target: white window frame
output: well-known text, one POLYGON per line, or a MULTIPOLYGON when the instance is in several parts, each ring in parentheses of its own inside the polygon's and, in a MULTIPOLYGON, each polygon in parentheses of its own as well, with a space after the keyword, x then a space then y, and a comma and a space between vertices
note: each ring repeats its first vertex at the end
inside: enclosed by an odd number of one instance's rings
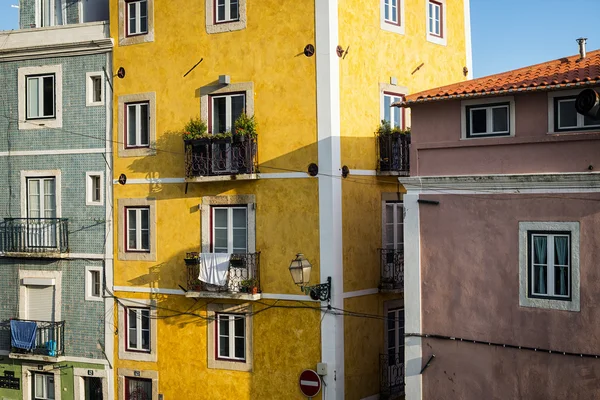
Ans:
POLYGON ((85 301, 104 301, 103 291, 104 292, 104 278, 103 274, 104 272, 102 266, 85 266, 85 301), (95 283, 93 279, 94 273, 98 273, 99 279, 100 279, 99 284, 99 295, 94 295, 94 287, 95 283))
POLYGON ((446 0, 428 0, 425 2, 426 12, 426 18, 425 25, 427 41, 440 45, 447 46, 447 29, 446 8, 447 10, 446 0), (440 36, 430 32, 429 27, 430 18, 434 18, 430 13, 430 4, 441 7, 440 20, 440 36))
POLYGON ((51 119, 55 118, 56 111, 56 94, 55 96, 56 88, 56 79, 54 74, 44 74, 40 75, 30 75, 26 76, 26 95, 27 99, 26 106, 26 119, 29 121, 51 119), (44 108, 45 98, 43 81, 48 78, 51 78, 52 82, 52 94, 53 110, 52 114, 44 115, 42 109, 44 108), (37 108, 42 112, 37 116, 30 115, 30 108, 29 87, 32 81, 38 81, 38 101, 37 108))
POLYGON ((156 151, 155 147, 156 137, 156 92, 143 93, 128 95, 123 95, 118 97, 118 112, 117 110, 118 125, 117 129, 122 140, 119 141, 118 152, 118 157, 138 157, 155 155, 156 151), (148 145, 134 147, 127 142, 126 107, 127 104, 148 103, 148 141, 148 145))
POLYGON ((218 359, 221 360, 246 361, 246 331, 245 327, 246 323, 246 316, 242 314, 218 313, 216 315, 216 330, 218 359), (244 357, 235 357, 235 339, 240 337, 235 336, 235 322, 241 320, 244 322, 244 336, 241 337, 244 339, 244 357), (228 319, 229 336, 228 334, 227 339, 229 346, 229 355, 221 355, 221 346, 220 346, 222 338, 221 331, 221 326, 220 322, 224 319, 228 319))
POLYGON ((62 102, 63 98, 62 79, 62 65, 49 65, 37 67, 23 67, 18 69, 18 109, 19 121, 18 125, 20 130, 55 128, 62 128, 62 102), (27 77, 42 76, 43 75, 54 75, 54 115, 51 117, 28 119, 27 92, 27 77))
POLYGON ((21 170, 21 188, 20 192, 21 212, 21 218, 28 218, 28 203, 27 188, 28 180, 32 178, 34 179, 39 178, 53 177, 55 180, 55 191, 56 213, 56 218, 62 218, 62 208, 61 206, 62 200, 61 170, 41 170, 25 171, 21 170))
POLYGON ((216 0, 205 0, 205 6, 206 14, 205 12, 206 30, 208 34, 214 34, 245 29, 247 25, 246 4, 246 0, 238 0, 238 19, 234 20, 217 21, 216 0))
POLYGON ((128 21, 126 20, 128 17, 128 8, 126 0, 118 0, 118 9, 119 13, 118 18, 118 32, 119 46, 124 46, 152 42, 154 41, 154 0, 147 0, 147 32, 131 35, 128 33, 128 21))
POLYGON ((214 206, 210 208, 212 213, 211 217, 212 225, 211 227, 213 240, 212 247, 213 253, 215 248, 214 241, 215 236, 216 238, 215 216, 215 212, 219 209, 223 210, 227 210, 227 237, 228 243, 227 254, 235 253, 233 250, 233 233, 234 229, 233 224, 233 210, 238 209, 243 209, 246 213, 246 249, 245 253, 248 253, 248 219, 248 206, 214 206))
POLYGON ((126 4, 126 17, 127 35, 128 37, 147 34, 148 32, 148 22, 149 18, 148 14, 149 8, 148 0, 127 0, 125 6, 126 4), (141 25, 141 4, 146 2, 146 9, 147 13, 146 18, 146 30, 142 32, 141 25), (135 24, 135 30, 131 29, 130 19, 129 17, 131 6, 134 6, 135 8, 136 19, 134 20, 135 24))
MULTIPOLYGON (((571 90, 566 90, 550 92, 548 94, 548 134, 565 133, 580 133, 585 134, 591 132, 600 132, 600 125, 596 126, 583 126, 583 116, 578 113, 578 127, 560 129, 556 129, 558 124, 555 124, 557 110, 555 106, 555 100, 568 97, 575 97, 584 89, 575 89, 571 90)), ((593 90, 599 91, 600 87, 592 87, 593 90)))
POLYGON ((389 223, 387 220, 387 209, 389 205, 393 205, 394 213, 392 224, 394 227, 393 250, 403 250, 404 246, 404 241, 401 242, 402 249, 397 248, 400 243, 398 243, 397 232, 397 225, 399 224, 403 226, 404 222, 404 205, 402 201, 394 200, 386 200, 382 202, 383 207, 382 220, 382 248, 387 249, 389 248, 387 246, 390 241, 387 235, 387 226, 389 223))
POLYGON ((570 235, 562 233, 554 233, 545 231, 541 232, 528 231, 528 250, 530 259, 529 262, 529 293, 531 297, 544 297, 553 298, 559 300, 566 300, 570 299, 571 291, 571 239, 570 235), (554 281, 555 275, 555 248, 554 239, 557 237, 568 237, 568 263, 566 267, 568 270, 567 295, 562 295, 555 293, 554 281), (534 293, 535 265, 532 253, 534 250, 534 237, 545 237, 547 245, 546 252, 547 250, 546 269, 547 273, 546 282, 547 293, 534 293))
POLYGON ((134 206, 130 207, 125 207, 125 214, 124 218, 126 218, 127 226, 125 234, 126 248, 126 252, 144 252, 148 253, 151 251, 152 241, 151 237, 153 236, 151 221, 150 208, 147 206, 134 206), (136 237, 136 247, 132 249, 129 245, 130 225, 129 221, 130 211, 135 211, 136 225, 135 231, 136 237), (147 211, 148 221, 148 249, 142 247, 142 211, 147 211))
POLYGON ((54 300, 54 321, 62 321, 62 271, 46 271, 24 270, 19 270, 19 319, 30 319, 28 315, 28 295, 27 286, 54 286, 55 293, 54 300))
POLYGON ((510 136, 510 104, 495 104, 493 105, 472 106, 466 108, 468 124, 467 138, 483 137, 506 136, 510 136), (508 130, 502 131, 493 131, 493 125, 494 121, 493 112, 496 109, 506 109, 508 113, 506 113, 508 120, 506 125, 507 125, 508 130), (472 132, 473 126, 473 112, 484 110, 486 111, 486 131, 481 133, 476 133, 472 132))
POLYGON ((494 97, 482 99, 470 100, 465 100, 461 101, 461 140, 481 140, 499 137, 514 137, 516 128, 515 107, 514 96, 503 96, 501 97, 494 97), (491 135, 485 134, 467 135, 467 109, 470 107, 485 107, 489 105, 497 104, 500 103, 509 103, 509 134, 505 134, 491 135))
POLYGON ((94 72, 86 72, 86 107, 102 106, 106 103, 104 102, 105 94, 105 78, 103 72, 99 71, 94 72), (97 78, 100 82, 100 101, 95 101, 96 88, 94 85, 94 83, 97 78))
POLYGON ((42 370, 39 369, 39 364, 22 364, 21 378, 22 392, 23 400, 35 400, 34 385, 34 381, 35 379, 34 374, 39 373, 43 373, 52 374, 54 377, 54 385, 55 395, 54 400, 61 400, 62 396, 61 375, 61 369, 53 369, 46 367, 42 370))
POLYGON ((207 325, 208 333, 207 349, 208 357, 208 368, 213 369, 221 369, 251 372, 253 368, 253 347, 252 334, 253 318, 250 314, 253 307, 249 304, 225 304, 211 303, 207 305, 207 313, 208 321, 207 325), (215 348, 218 344, 218 340, 216 336, 218 333, 218 328, 214 325, 218 323, 216 316, 218 314, 241 315, 245 315, 245 360, 232 358, 228 359, 218 357, 215 348))
POLYGON ((104 171, 87 171, 86 174, 86 205, 91 206, 104 206, 104 171), (94 184, 94 177, 99 177, 99 183, 100 197, 99 201, 94 201, 94 193, 95 189, 94 184))
MULTIPOLYGON (((381 111, 380 120, 385 120, 385 101, 386 97, 390 97, 390 105, 397 101, 401 101, 404 99, 404 95, 399 93, 391 92, 386 90, 381 92, 381 111)), ((397 126, 398 128, 403 129, 405 128, 404 108, 399 109, 400 119, 399 124, 395 124, 399 121, 394 121, 393 109, 390 112, 391 121, 389 121, 392 128, 397 126)))
POLYGON ((227 94, 215 95, 210 97, 211 107, 211 125, 210 130, 212 134, 217 134, 222 132, 217 132, 215 128, 216 124, 216 118, 214 117, 215 107, 215 99, 224 98, 226 99, 226 126, 225 131, 232 131, 234 126, 235 120, 233 120, 232 105, 232 97, 243 97, 244 103, 244 108, 243 113, 246 109, 246 93, 231 93, 227 94))
POLYGON ((157 241, 158 231, 156 222, 157 208, 157 203, 155 198, 122 198, 117 200, 118 214, 117 226, 118 232, 118 259, 122 261, 157 261, 157 241), (126 230, 127 225, 125 222, 127 208, 137 208, 148 207, 150 211, 149 217, 150 219, 149 223, 150 235, 149 241, 150 251, 128 251, 128 243, 125 242, 128 237, 126 230))
POLYGON ((150 319, 151 309, 148 307, 127 307, 125 311, 126 313, 126 319, 125 328, 127 331, 127 341, 125 344, 127 351, 131 351, 144 352, 150 353, 152 348, 151 327, 151 323, 150 319), (148 323, 149 328, 148 333, 149 338, 148 349, 142 347, 142 336, 143 331, 142 324, 142 320, 144 317, 143 313, 147 313, 148 323), (137 347, 131 347, 129 341, 131 334, 130 326, 131 316, 131 312, 134 312, 136 320, 135 329, 137 347))
POLYGON ((201 206, 201 245, 203 254, 212 252, 212 243, 211 238, 212 228, 211 224, 212 208, 215 206, 236 206, 247 205, 247 253, 255 253, 256 237, 256 200, 255 195, 231 195, 229 196, 208 196, 202 197, 201 206))
POLYGON ((47 372, 34 372, 32 380, 33 381, 32 394, 35 399, 44 400, 55 400, 55 395, 52 397, 48 397, 48 390, 50 386, 49 380, 52 379, 51 385, 54 390, 55 386, 54 384, 55 378, 52 373, 48 374, 47 372), (38 397, 36 394, 38 390, 37 377, 39 376, 44 377, 40 380, 44 383, 41 386, 42 396, 38 397))
POLYGON ((580 222, 519 222, 519 305, 525 307, 529 307, 562 310, 580 312, 580 267, 579 263, 580 255, 580 222), (571 239, 570 244, 571 257, 570 284, 570 299, 553 297, 555 298, 541 298, 537 296, 530 296, 529 292, 531 276, 529 259, 530 255, 529 251, 530 247, 529 238, 529 232, 542 232, 552 234, 552 232, 570 232, 571 239))
POLYGON ((581 131, 600 131, 600 120, 597 124, 589 125, 585 125, 585 116, 581 114, 577 113, 576 116, 577 120, 575 126, 561 127, 560 120, 561 115, 560 110, 561 103, 566 102, 575 102, 576 98, 572 97, 568 97, 566 98, 562 97, 555 99, 556 103, 555 110, 556 119, 555 132, 581 131))
POLYGON ((158 357, 157 336, 157 320, 156 301, 143 299, 120 299, 118 306, 118 355, 119 359, 126 360, 156 362, 158 357), (129 308, 146 308, 150 310, 150 351, 142 351, 138 350, 130 351, 128 349, 127 336, 128 324, 126 324, 126 314, 129 308))
POLYGON ((67 24, 66 7, 66 0, 35 0, 35 19, 36 27, 45 27, 65 25, 67 24), (50 22, 48 23, 44 23, 43 10, 43 2, 48 1, 50 5, 50 16, 49 14, 50 22), (59 3, 60 9, 59 11, 60 15, 56 13, 57 2, 59 3))
POLYGON ((397 3, 397 11, 398 21, 394 22, 393 20, 387 19, 385 18, 386 8, 392 8, 391 4, 393 0, 380 0, 380 25, 381 29, 386 31, 393 32, 399 34, 405 34, 405 19, 404 6, 405 0, 395 0, 397 3))
POLYGON ((146 148, 150 147, 150 122, 152 118, 150 111, 150 106, 149 102, 137 102, 133 103, 125 103, 125 110, 126 120, 124 128, 124 141, 127 145, 127 149, 134 148, 146 148), (148 120, 147 123, 148 131, 147 133, 148 143, 142 143, 142 116, 141 110, 142 106, 147 107, 148 120), (129 126, 131 122, 128 117, 130 108, 135 109, 135 143, 133 144, 129 142, 129 126))
POLYGON ((215 23, 227 23, 232 22, 239 21, 240 17, 240 0, 214 0, 215 4, 215 14, 214 12, 215 19, 215 23), (238 9, 238 18, 232 19, 230 14, 231 8, 231 3, 233 2, 237 3, 238 9), (225 19, 219 20, 218 14, 219 2, 222 1, 225 3, 223 5, 225 9, 225 19))

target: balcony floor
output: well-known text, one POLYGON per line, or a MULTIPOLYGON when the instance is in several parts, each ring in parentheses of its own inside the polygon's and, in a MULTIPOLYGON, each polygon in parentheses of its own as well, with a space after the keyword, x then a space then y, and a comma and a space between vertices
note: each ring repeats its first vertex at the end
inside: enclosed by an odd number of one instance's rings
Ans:
POLYGON ((259 179, 258 174, 232 174, 230 175, 225 175, 203 176, 199 176, 189 177, 185 179, 185 182, 214 182, 225 181, 248 180, 255 180, 259 179))
POLYGON ((256 301, 261 299, 261 293, 256 294, 236 292, 230 292, 196 291, 189 291, 184 295, 189 298, 202 298, 225 299, 229 299, 249 301, 256 301))

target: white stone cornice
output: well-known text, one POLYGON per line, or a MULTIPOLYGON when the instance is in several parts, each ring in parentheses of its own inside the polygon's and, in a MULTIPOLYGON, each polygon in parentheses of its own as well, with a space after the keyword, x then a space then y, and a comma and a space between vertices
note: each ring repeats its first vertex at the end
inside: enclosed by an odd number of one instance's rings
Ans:
POLYGON ((96 41, 69 43, 65 43, 50 45, 24 47, 16 49, 6 49, 0 50, 0 62, 16 61, 40 58, 55 57, 60 57, 104 53, 112 51, 113 43, 112 39, 102 39, 96 41))
POLYGON ((558 173, 554 174, 531 174, 497 175, 447 176, 421 177, 400 177, 399 182, 403 184, 408 193, 419 194, 464 194, 527 193, 567 193, 600 192, 600 173, 558 173))

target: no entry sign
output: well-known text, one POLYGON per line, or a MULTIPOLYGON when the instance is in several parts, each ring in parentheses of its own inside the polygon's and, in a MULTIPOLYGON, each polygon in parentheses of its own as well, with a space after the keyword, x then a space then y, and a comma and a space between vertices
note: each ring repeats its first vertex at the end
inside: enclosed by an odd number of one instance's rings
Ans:
POLYGON ((306 369, 300 374, 299 383, 300 389, 302 393, 306 396, 310 398, 316 396, 320 392, 321 388, 321 380, 319 376, 315 371, 306 369))

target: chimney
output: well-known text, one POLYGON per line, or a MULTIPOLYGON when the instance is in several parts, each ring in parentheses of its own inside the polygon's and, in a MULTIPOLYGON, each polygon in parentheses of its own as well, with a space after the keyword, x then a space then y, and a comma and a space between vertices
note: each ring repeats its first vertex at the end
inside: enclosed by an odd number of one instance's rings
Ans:
POLYGON ((579 47, 580 59, 584 59, 586 56, 586 42, 587 38, 584 38, 583 37, 576 39, 576 40, 579 45, 579 47))

